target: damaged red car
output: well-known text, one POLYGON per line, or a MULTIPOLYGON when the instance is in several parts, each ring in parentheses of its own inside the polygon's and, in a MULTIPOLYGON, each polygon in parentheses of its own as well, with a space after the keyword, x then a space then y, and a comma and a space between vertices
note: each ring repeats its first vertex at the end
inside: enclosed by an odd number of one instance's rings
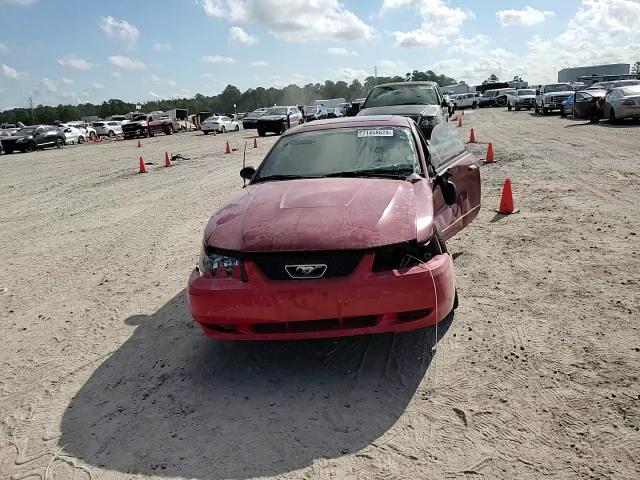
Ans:
POLYGON ((245 166, 240 175, 250 182, 213 215, 205 230, 199 262, 188 281, 188 301, 191 313, 207 336, 218 339, 239 340, 274 340, 320 338, 407 331, 433 325, 447 317, 458 304, 452 259, 444 243, 478 216, 481 195, 478 159, 466 150, 455 128, 446 123, 436 126, 428 142, 412 119, 399 116, 368 116, 318 121, 290 129, 277 141, 257 169, 245 166))

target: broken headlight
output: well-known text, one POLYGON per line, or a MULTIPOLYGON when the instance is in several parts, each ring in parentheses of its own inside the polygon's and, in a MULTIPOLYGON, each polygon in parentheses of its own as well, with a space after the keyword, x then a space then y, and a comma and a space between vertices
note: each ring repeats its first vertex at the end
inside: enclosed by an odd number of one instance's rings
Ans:
POLYGON ((203 245, 198 263, 199 270, 203 273, 209 272, 212 276, 216 276, 219 267, 223 268, 227 275, 231 275, 235 266, 242 267, 242 260, 226 252, 222 252, 214 248, 205 246, 203 245))
POLYGON ((414 267, 422 263, 427 263, 434 257, 442 253, 436 241, 433 238, 425 244, 419 244, 415 241, 381 247, 376 250, 373 267, 373 272, 380 272, 414 267))

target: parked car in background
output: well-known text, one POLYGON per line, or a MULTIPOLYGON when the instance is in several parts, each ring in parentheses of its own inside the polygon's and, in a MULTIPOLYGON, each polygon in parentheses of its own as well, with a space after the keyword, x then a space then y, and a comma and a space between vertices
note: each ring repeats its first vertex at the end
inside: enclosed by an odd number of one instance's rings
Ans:
POLYGON ((65 136, 57 127, 46 125, 36 125, 22 128, 12 136, 4 136, 0 137, 5 153, 13 153, 14 151, 29 152, 50 147, 62 148, 65 144, 65 136))
POLYGON ((281 134, 289 128, 303 123, 303 119, 302 112, 295 106, 276 106, 268 110, 263 116, 258 119, 257 130, 259 136, 265 136, 267 133, 272 132, 278 135, 281 134))
POLYGON ((535 103, 536 93, 534 89, 517 89, 514 94, 509 96, 507 106, 509 111, 515 108, 516 111, 520 111, 523 107, 529 110, 534 107, 535 103))
POLYGON ((640 85, 628 85, 630 86, 617 87, 610 90, 605 97, 605 113, 613 124, 621 120, 628 118, 632 118, 637 123, 640 119, 640 85))
POLYGON ((447 103, 448 107, 448 114, 450 118, 453 114, 455 110, 455 104, 453 100, 450 95, 445 94, 444 97, 444 101, 447 103))
POLYGON ((96 136, 96 132, 94 128, 89 124, 85 122, 81 121, 74 121, 72 122, 67 122, 67 125, 78 129, 82 132, 86 139, 92 140, 96 136))
POLYGON ((319 105, 310 105, 304 107, 304 122, 309 122, 328 118, 328 110, 324 109, 319 105))
POLYGON ((96 135, 101 136, 106 136, 111 138, 119 135, 123 134, 122 126, 118 122, 114 121, 99 121, 91 123, 96 132, 96 135))
POLYGON ((341 108, 337 107, 335 107, 327 109, 327 118, 340 118, 344 116, 343 112, 342 112, 341 108))
POLYGON ((83 144, 86 139, 85 134, 79 129, 68 124, 59 124, 58 127, 65 137, 65 144, 83 144))
POLYGON ((286 340, 335 337, 409 331, 436 324, 448 317, 458 304, 452 257, 447 252, 446 241, 474 221, 480 209, 481 193, 479 159, 467 151, 454 126, 442 122, 433 129, 432 144, 426 141, 411 118, 385 115, 352 117, 308 123, 288 130, 276 143, 257 169, 247 166, 239 173, 250 184, 230 198, 226 205, 213 214, 206 227, 199 260, 188 281, 188 304, 192 315, 207 337, 230 340, 286 340))
POLYGON ((399 82, 380 85, 373 88, 357 116, 384 115, 399 115, 406 116, 414 120, 419 126, 424 135, 429 139, 435 126, 449 121, 448 106, 438 84, 434 82, 417 81, 413 82, 399 82))
POLYGON ((228 116, 213 116, 206 118, 202 125, 202 130, 205 135, 209 134, 211 132, 225 133, 228 131, 238 131, 240 128, 239 123, 228 116))
POLYGON ((540 113, 544 115, 555 110, 562 110, 562 102, 574 93, 574 90, 571 84, 567 83, 558 83, 554 84, 544 85, 536 90, 535 113, 540 113))
POLYGON ((608 81, 598 82, 593 84, 588 88, 589 90, 593 89, 602 90, 610 90, 617 87, 640 85, 640 80, 630 79, 626 79, 624 80, 608 81))
POLYGON ((497 96, 495 98, 495 106, 500 107, 504 107, 508 105, 508 100, 509 96, 511 96, 515 94, 516 90, 514 89, 509 89, 507 90, 503 90, 499 91, 497 96))
POLYGON ((564 117, 571 115, 575 118, 590 118, 593 120, 600 118, 600 113, 596 105, 597 102, 605 97, 608 91, 604 90, 582 90, 570 95, 562 104, 561 116, 564 117))
POLYGON ((243 129, 253 129, 257 128, 257 123, 259 118, 263 116, 267 111, 269 109, 263 108, 259 108, 248 114, 242 119, 242 123, 243 129))
POLYGON ((474 109, 478 107, 480 99, 480 95, 477 93, 467 93, 463 94, 458 94, 454 96, 454 101, 455 109, 463 109, 470 108, 474 109))

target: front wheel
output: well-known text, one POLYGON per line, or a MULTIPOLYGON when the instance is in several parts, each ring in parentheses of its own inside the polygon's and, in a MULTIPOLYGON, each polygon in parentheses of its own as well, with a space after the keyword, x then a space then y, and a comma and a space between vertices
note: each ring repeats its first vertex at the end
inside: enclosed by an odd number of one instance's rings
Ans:
POLYGON ((260 137, 264 137, 266 134, 267 133, 263 130, 259 129, 257 129, 257 132, 260 137))
POLYGON ((36 149, 36 145, 33 143, 28 143, 25 148, 25 151, 29 153, 34 152, 36 149))
POLYGON ((519 104, 516 103, 515 105, 515 109, 516 111, 520 111, 521 110, 521 106, 520 108, 519 104))
POLYGON ((614 109, 612 108, 610 111, 609 115, 609 119, 610 123, 614 124, 618 123, 618 121, 616 117, 614 109))
POLYGON ((85 138, 83 136, 79 136, 78 139, 78 144, 83 144, 85 142, 85 138))
POLYGON ((240 130, 239 125, 236 125, 234 130, 237 132, 240 130))
POLYGON ((539 114, 540 111, 537 103, 536 103, 534 108, 535 114, 539 114))
POLYGON ((111 138, 115 137, 115 132, 111 130, 108 133, 108 137, 111 138))
POLYGON ((510 103, 507 108, 508 108, 508 111, 512 111, 512 107, 510 103))
POLYGON ((58 138, 55 143, 56 148, 61 149, 64 145, 64 141, 60 138, 58 138))
POLYGON ((203 131, 204 136, 205 135, 208 135, 209 133, 209 131, 203 131))
POLYGON ((568 115, 567 114, 564 107, 563 107, 560 112, 560 116, 563 118, 564 118, 568 115))

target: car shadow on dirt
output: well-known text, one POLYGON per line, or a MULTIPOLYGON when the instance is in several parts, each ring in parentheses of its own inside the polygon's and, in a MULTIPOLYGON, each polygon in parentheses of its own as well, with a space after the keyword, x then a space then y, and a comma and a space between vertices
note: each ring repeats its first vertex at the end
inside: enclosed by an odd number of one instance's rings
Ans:
POLYGON ((62 419, 60 445, 69 454, 82 459, 89 464, 114 471, 166 477, 207 478, 247 478, 284 473, 311 465, 315 459, 336 457, 364 449, 395 425, 414 395, 432 359, 432 348, 446 332, 452 321, 452 315, 438 326, 406 334, 367 336, 342 339, 289 342, 219 342, 207 340, 191 322, 183 290, 153 315, 129 317, 126 323, 137 326, 132 336, 96 370, 71 401, 62 419))

